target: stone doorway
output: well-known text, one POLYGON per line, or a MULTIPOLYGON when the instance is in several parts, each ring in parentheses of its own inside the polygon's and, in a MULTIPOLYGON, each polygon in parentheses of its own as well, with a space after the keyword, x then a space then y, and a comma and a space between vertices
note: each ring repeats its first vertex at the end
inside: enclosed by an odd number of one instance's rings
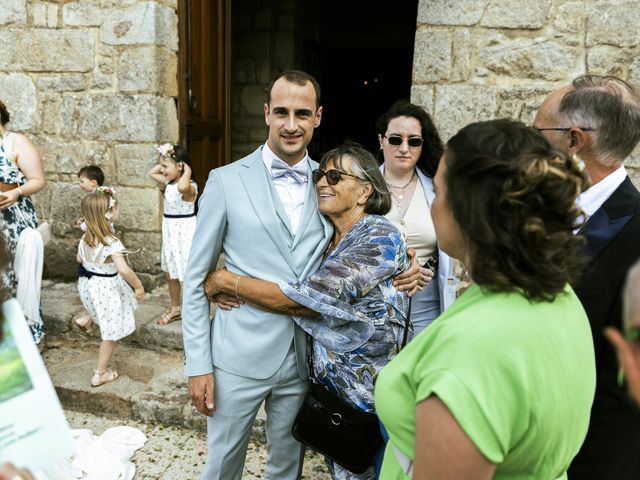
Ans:
POLYGON ((264 90, 273 74, 289 68, 298 68, 313 74, 321 84, 324 109, 323 121, 310 146, 312 157, 318 160, 322 153, 348 138, 362 143, 374 152, 378 149, 374 121, 396 100, 410 97, 414 40, 417 21, 417 0, 395 3, 378 0, 309 0, 305 1, 283 0, 233 0, 232 27, 232 160, 237 159, 251 152, 266 140, 267 133, 263 117, 264 90))

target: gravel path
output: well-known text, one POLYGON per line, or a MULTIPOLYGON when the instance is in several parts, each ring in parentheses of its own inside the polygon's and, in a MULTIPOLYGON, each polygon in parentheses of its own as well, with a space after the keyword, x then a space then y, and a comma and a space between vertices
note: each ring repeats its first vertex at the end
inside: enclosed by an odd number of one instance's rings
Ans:
MULTIPOLYGON (((132 460, 136 466, 136 474, 133 480, 149 480, 153 479, 172 480, 195 480, 200 479, 206 456, 206 434, 185 428, 146 424, 129 420, 126 425, 138 428, 146 434, 148 440, 144 447, 137 451, 132 460)), ((95 435, 99 435, 108 428, 124 424, 121 420, 98 417, 90 414, 66 411, 67 418, 71 427, 76 429, 83 428, 92 430, 95 435)), ((266 446, 253 443, 249 444, 243 479, 262 479, 266 456, 266 446)), ((308 480, 322 480, 329 479, 322 457, 311 451, 307 451, 302 478, 308 480)))

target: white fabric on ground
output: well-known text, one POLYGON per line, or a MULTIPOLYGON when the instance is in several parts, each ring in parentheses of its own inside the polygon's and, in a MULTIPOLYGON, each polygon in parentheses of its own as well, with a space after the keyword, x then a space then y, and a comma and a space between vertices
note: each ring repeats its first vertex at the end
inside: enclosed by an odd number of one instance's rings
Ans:
POLYGON ((108 429, 99 436, 93 435, 92 431, 87 429, 72 430, 75 446, 75 452, 72 457, 61 461, 44 471, 36 474, 37 480, 131 480, 136 472, 135 465, 130 461, 133 454, 144 445, 147 439, 143 432, 135 427, 120 426, 108 429))

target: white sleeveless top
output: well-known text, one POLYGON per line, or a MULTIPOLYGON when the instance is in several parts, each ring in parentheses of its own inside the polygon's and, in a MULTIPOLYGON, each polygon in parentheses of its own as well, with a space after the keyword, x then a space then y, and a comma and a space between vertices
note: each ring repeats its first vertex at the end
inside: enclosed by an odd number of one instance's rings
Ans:
POLYGON ((431 217, 430 208, 427 202, 425 193, 420 181, 418 181, 412 198, 404 217, 401 217, 397 209, 393 208, 386 216, 404 235, 408 247, 416 249, 419 264, 423 265, 428 257, 434 253, 437 245, 435 228, 431 217))

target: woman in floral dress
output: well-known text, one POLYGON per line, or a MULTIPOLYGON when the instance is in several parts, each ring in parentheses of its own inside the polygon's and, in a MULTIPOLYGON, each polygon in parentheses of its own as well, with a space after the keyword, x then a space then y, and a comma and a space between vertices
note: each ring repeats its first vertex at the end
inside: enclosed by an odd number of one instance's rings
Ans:
MULTIPOLYGON (((20 234, 26 227, 36 228, 38 225, 34 206, 29 196, 42 190, 45 183, 42 159, 32 142, 24 135, 8 131, 5 125, 9 122, 10 116, 5 104, 0 101, 0 133, 2 140, 0 147, 0 211, 2 218, 2 230, 11 258, 14 258, 20 234)), ((35 342, 39 345, 44 333, 41 316, 27 319, 35 342)), ((15 293, 16 282, 12 267, 9 271, 13 293, 15 293)))

